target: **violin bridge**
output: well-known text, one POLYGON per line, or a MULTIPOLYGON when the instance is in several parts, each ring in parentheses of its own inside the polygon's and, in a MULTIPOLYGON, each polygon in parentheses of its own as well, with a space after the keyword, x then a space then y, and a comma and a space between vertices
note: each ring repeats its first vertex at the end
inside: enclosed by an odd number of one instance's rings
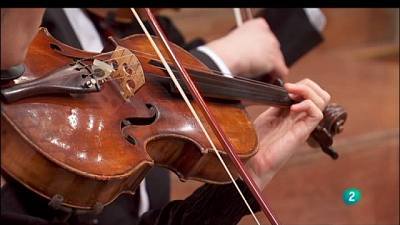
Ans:
POLYGON ((111 78, 117 81, 121 89, 120 92, 123 97, 126 101, 129 101, 129 98, 133 96, 145 83, 144 73, 141 65, 138 59, 129 49, 119 46, 117 46, 113 53, 111 57, 111 61, 114 68, 114 70, 111 74, 111 78))

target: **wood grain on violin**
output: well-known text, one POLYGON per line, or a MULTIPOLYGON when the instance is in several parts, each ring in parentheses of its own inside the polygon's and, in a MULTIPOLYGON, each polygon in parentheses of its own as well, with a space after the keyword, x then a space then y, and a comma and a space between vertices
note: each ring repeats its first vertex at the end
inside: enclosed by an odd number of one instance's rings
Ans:
MULTIPOLYGON (((182 180, 191 179, 212 183, 222 183, 231 182, 195 119, 182 99, 177 97, 170 85, 170 81, 165 69, 159 66, 155 52, 146 38, 142 35, 134 35, 115 41, 117 49, 126 49, 133 54, 140 64, 128 65, 130 61, 119 60, 113 53, 117 51, 99 54, 81 51, 66 45, 53 38, 43 27, 30 46, 25 63, 25 71, 22 76, 9 83, 2 86, 2 128, 1 165, 3 170, 27 187, 46 198, 51 199, 55 196, 63 196, 63 205, 83 209, 92 209, 99 205, 106 205, 122 193, 133 193, 151 167, 156 165, 166 167, 175 172, 182 180), (145 83, 131 88, 137 92, 125 95, 120 76, 103 78, 105 73, 96 74, 96 70, 90 69, 95 59, 110 62, 112 69, 120 69, 129 74, 135 71, 143 71, 145 83)), ((257 136, 252 124, 239 100, 243 98, 268 104, 289 107, 292 103, 284 88, 242 78, 227 78, 216 74, 189 53, 173 44, 174 51, 185 66, 188 66, 200 90, 207 97, 207 104, 236 150, 241 160, 245 161, 257 152, 258 144, 257 136)), ((329 106, 324 112, 325 118, 312 135, 325 151, 329 151, 333 136, 341 131, 341 127, 346 119, 346 114, 340 106, 329 106)), ((234 166, 209 126, 204 123, 212 139, 231 172, 234 166)), ((120 57, 133 56, 129 54, 120 57)))
MULTIPOLYGON (((108 204, 121 193, 134 191, 147 172, 154 164, 167 167, 174 171, 184 179, 192 179, 217 183, 228 182, 228 178, 198 126, 188 109, 180 99, 175 97, 161 84, 146 78, 146 83, 129 101, 125 101, 114 81, 103 84, 102 91, 86 94, 69 96, 63 95, 45 95, 26 98, 10 104, 2 103, 2 117, 4 126, 2 126, 2 169, 29 188, 49 199, 58 194, 64 197, 63 205, 86 209, 93 208, 97 203, 108 204)), ((41 29, 30 47, 25 63, 26 71, 15 83, 36 79, 49 74, 66 65, 73 63, 73 59, 64 55, 72 55, 77 58, 87 58, 95 55, 66 46, 52 37, 45 29, 41 29), (51 43, 56 45, 63 55, 50 47, 51 43)), ((210 102, 209 107, 220 121, 222 127, 235 146, 241 158, 245 160, 257 152, 257 136, 247 115, 239 103, 210 102)), ((131 36, 120 41, 119 45, 139 52, 154 53, 142 36, 131 36)), ((149 64, 149 58, 137 55, 145 72, 165 76, 164 70, 149 64)), ((176 46, 175 50, 184 62, 199 67, 207 68, 188 53, 176 46)), ((228 159, 228 167, 233 167, 228 159)), ((225 153, 221 151, 227 160, 225 153)))

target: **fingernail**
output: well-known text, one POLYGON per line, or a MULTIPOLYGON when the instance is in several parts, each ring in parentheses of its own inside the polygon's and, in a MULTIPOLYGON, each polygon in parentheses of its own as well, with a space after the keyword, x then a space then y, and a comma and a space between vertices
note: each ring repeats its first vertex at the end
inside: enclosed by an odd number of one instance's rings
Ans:
POLYGON ((292 83, 285 83, 285 85, 284 83, 285 87, 289 88, 294 86, 293 85, 292 83))

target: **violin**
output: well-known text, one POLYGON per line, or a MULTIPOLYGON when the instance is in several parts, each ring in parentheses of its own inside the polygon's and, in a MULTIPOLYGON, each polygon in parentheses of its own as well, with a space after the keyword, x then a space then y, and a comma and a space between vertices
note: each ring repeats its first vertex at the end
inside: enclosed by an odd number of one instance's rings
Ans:
MULTIPOLYGON (((197 180, 202 182, 219 184, 232 182, 216 155, 221 155, 229 169, 234 169, 235 165, 209 124, 204 126, 218 150, 216 154, 189 109, 178 95, 178 91, 153 49, 144 35, 133 35, 114 41, 116 50, 99 54, 83 51, 66 45, 52 37, 45 28, 41 28, 30 46, 20 77, 2 85, 1 94, 1 167, 9 175, 31 190, 48 199, 55 208, 99 211, 123 193, 133 193, 152 166, 162 166, 174 172, 183 180, 197 180)), ((257 152, 258 142, 256 133, 240 100, 245 100, 287 108, 293 103, 284 88, 270 84, 238 77, 231 78, 223 76, 210 69, 188 52, 170 42, 174 52, 190 75, 222 129, 231 142, 240 160, 245 162, 257 152)), ((333 136, 340 132, 348 114, 339 105, 329 105, 324 112, 324 119, 311 136, 325 151, 329 152, 333 136)), ((160 49, 175 74, 179 70, 165 49, 160 49)), ((193 98, 188 86, 183 91, 193 98)), ((178 82, 184 85, 184 81, 181 77, 178 82)), ((162 45, 159 37, 155 43, 162 45)), ((234 173, 235 179, 242 174, 234 173)), ((207 119, 200 115, 201 120, 207 119)))

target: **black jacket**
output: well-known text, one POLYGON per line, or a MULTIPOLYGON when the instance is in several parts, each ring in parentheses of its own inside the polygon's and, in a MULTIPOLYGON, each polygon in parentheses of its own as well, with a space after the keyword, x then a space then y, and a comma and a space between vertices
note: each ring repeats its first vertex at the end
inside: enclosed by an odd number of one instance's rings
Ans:
MULTIPOLYGON (((48 204, 48 200, 31 192, 11 178, 6 176, 7 184, 1 189, 1 224, 33 224, 37 225, 52 224, 60 224, 83 225, 94 224, 109 225, 113 224, 124 225, 132 225, 136 224, 145 225, 214 224, 236 224, 248 211, 241 199, 232 185, 204 185, 185 200, 169 202, 170 184, 168 171, 161 168, 153 168, 146 177, 146 187, 150 203, 150 210, 139 218, 138 215, 139 195, 121 195, 113 202, 104 208, 99 215, 89 214, 80 215, 73 213, 68 213, 52 209, 48 204), (235 207, 230 203, 235 201, 235 207)), ((46 27, 55 38, 67 44, 77 48, 81 48, 79 41, 62 9, 47 9, 43 19, 42 26, 46 27)), ((168 33, 170 40, 180 45, 185 46, 184 38, 174 26, 168 18, 160 17, 159 20, 168 33)), ((192 53, 212 69, 219 70, 216 65, 206 54, 192 49, 192 53)), ((121 27, 119 36, 123 36, 136 31, 130 24, 128 28, 121 27)), ((244 194, 251 199, 251 195, 245 187, 244 194)), ((106 37, 102 36, 103 45, 107 46, 106 37)), ((257 207, 254 201, 250 201, 256 211, 257 207)), ((239 181, 239 185, 243 188, 244 184, 239 181)), ((96 28, 101 31, 101 27, 96 28)))
MULTIPOLYGON (((106 225, 110 224, 131 225, 135 224, 146 225, 213 224, 225 225, 236 224, 248 211, 232 184, 224 185, 217 185, 205 184, 184 200, 169 202, 169 192, 170 192, 168 171, 156 167, 146 176, 147 190, 150 200, 150 211, 138 219, 138 206, 139 200, 138 196, 122 195, 104 209, 100 215, 71 215, 49 208, 47 200, 29 191, 10 178, 7 179, 7 184, 1 189, 1 224, 34 224, 38 225, 51 224, 71 224, 75 225, 98 224, 106 225), (68 222, 59 222, 64 220, 68 222)), ((276 9, 263 10, 261 15, 266 18, 272 30, 280 41, 286 62, 291 65, 300 57, 320 42, 322 38, 309 22, 304 12, 300 9, 286 9, 280 11, 276 9)), ((81 47, 77 38, 62 9, 48 9, 45 14, 42 25, 47 28, 51 34, 64 43, 79 48, 81 47)), ((183 37, 168 18, 160 17, 159 21, 168 34, 170 40, 183 47, 191 48, 204 43, 200 40, 190 43, 186 43, 183 37)), ((216 64, 206 54, 192 49, 191 53, 212 69, 218 70, 216 64)), ((239 185, 255 211, 260 209, 248 190, 240 180, 239 185)), ((129 27, 119 27, 118 35, 123 36, 139 30, 129 24, 129 27)), ((104 29, 99 23, 95 23, 98 30, 104 29)), ((102 36, 102 42, 107 46, 106 37, 102 36)), ((89 15, 91 19, 96 20, 93 15, 89 15)))

